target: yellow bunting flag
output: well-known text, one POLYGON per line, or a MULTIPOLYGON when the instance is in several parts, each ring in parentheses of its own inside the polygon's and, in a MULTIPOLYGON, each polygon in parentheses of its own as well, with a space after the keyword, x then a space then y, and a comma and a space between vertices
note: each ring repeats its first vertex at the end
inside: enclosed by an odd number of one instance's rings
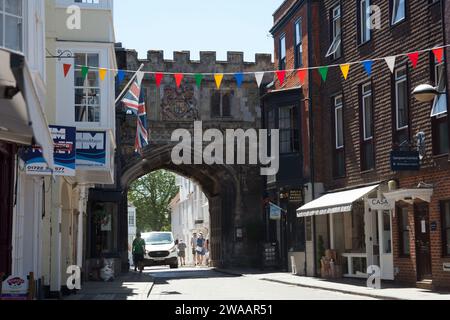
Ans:
POLYGON ((344 64, 340 65, 340 68, 344 77, 345 80, 347 80, 350 68, 350 64, 344 64))
POLYGON ((218 89, 220 89, 221 85, 224 75, 222 74, 215 74, 214 76, 217 88, 218 89))
POLYGON ((104 81, 107 71, 107 69, 100 68, 99 70, 99 74, 101 81, 104 81))

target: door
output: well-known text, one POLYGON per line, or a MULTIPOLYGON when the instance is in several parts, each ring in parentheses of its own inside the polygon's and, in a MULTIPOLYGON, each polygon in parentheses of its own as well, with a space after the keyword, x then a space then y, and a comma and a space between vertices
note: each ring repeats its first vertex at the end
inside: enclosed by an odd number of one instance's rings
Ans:
POLYGON ((424 203, 415 205, 415 236, 417 268, 417 273, 418 281, 421 281, 425 279, 431 279, 432 277, 431 259, 430 242, 429 210, 428 204, 424 203))
POLYGON ((383 211, 378 211, 379 235, 379 239, 380 247, 379 245, 380 255, 380 264, 382 276, 382 280, 394 280, 394 262, 392 248, 392 217, 391 210, 385 210, 383 211))

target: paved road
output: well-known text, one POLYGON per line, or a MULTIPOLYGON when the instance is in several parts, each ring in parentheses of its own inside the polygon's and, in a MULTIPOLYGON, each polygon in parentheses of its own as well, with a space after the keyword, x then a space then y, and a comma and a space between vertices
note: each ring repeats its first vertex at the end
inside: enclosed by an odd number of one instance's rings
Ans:
POLYGON ((176 270, 172 270, 164 268, 148 268, 144 271, 155 278, 155 283, 150 295, 150 300, 243 300, 371 300, 371 298, 328 291, 319 290, 281 284, 265 281, 252 277, 241 277, 226 275, 207 268, 185 268, 176 270))

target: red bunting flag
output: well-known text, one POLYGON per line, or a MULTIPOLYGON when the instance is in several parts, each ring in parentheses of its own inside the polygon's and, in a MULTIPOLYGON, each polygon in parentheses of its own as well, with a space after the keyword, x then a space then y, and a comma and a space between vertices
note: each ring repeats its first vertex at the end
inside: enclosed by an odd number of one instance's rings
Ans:
POLYGON ((183 79, 184 75, 179 73, 174 75, 176 81, 176 85, 178 89, 181 85, 181 83, 183 79))
POLYGON ((437 49, 433 49, 433 52, 435 56, 437 61, 440 63, 443 61, 444 53, 444 52, 443 48, 435 48, 437 49))
POLYGON ((163 79, 164 75, 163 73, 156 73, 155 76, 156 82, 156 86, 159 88, 163 79))
POLYGON ((414 52, 416 53, 409 53, 408 56, 412 64, 413 68, 415 68, 417 66, 419 58, 419 52, 414 52))
POLYGON ((306 71, 308 70, 304 69, 300 69, 302 70, 298 70, 297 74, 299 78, 300 82, 300 84, 305 84, 305 78, 307 73, 306 71))
POLYGON ((70 64, 65 64, 63 65, 64 73, 64 77, 67 77, 68 73, 70 70, 72 65, 70 64))
POLYGON ((280 85, 284 85, 283 84, 285 80, 286 71, 284 70, 280 71, 276 71, 277 76, 280 83, 280 85))

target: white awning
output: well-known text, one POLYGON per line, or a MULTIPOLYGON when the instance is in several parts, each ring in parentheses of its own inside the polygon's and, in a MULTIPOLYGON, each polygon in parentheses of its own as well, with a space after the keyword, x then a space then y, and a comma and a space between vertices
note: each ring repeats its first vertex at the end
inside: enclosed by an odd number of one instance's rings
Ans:
POLYGON ((328 214, 350 212, 352 209, 353 203, 361 199, 379 187, 379 184, 373 186, 339 192, 326 194, 318 199, 311 202, 305 205, 297 210, 297 217, 306 217, 320 215, 324 215, 328 214))
POLYGON ((385 193, 384 192, 384 196, 389 203, 390 207, 394 209, 397 201, 403 201, 408 203, 413 204, 416 199, 419 199, 425 202, 430 203, 434 190, 430 188, 417 188, 415 189, 402 189, 385 193))

